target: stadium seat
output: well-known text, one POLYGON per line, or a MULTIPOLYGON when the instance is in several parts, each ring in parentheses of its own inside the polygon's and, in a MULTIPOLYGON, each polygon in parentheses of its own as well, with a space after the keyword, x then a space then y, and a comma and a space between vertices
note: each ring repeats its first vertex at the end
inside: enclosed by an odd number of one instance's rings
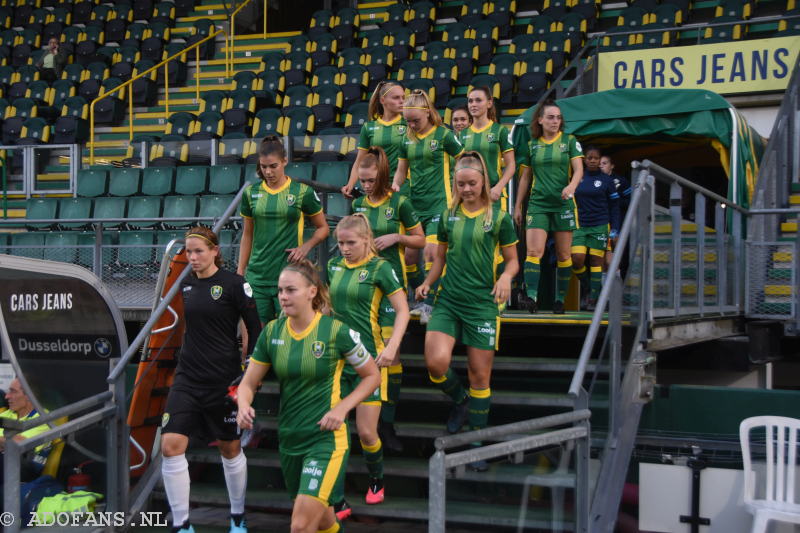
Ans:
MULTIPOLYGON (((706 28, 703 34, 703 43, 710 43, 714 42, 718 43, 725 42, 729 42, 742 39, 747 30, 747 26, 736 24, 735 25, 710 27, 706 28)), ((738 17, 731 17, 724 16, 720 17, 716 17, 710 20, 708 24, 715 24, 731 22, 740 22, 742 19, 738 17)))
POLYGON ((283 136, 294 137, 304 137, 308 135, 313 135, 315 130, 315 116, 311 109, 304 107, 283 108, 284 119, 283 130, 283 136))
POLYGON ((53 38, 59 39, 64 30, 64 24, 60 22, 49 22, 44 26, 42 36, 42 41, 45 43, 49 43, 50 39, 53 38))
POLYGON ((208 189, 208 179, 209 167, 203 166, 183 166, 178 168, 176 173, 175 194, 187 196, 194 195, 203 195, 208 189))
MULTIPOLYGON (((178 134, 168 134, 160 138, 158 143, 154 144, 151 148, 151 166, 170 167, 174 168, 179 167, 189 162, 190 148, 190 144, 187 140, 186 136, 178 134)), ((201 160, 202 164, 210 164, 210 156, 211 150, 209 141, 197 141, 193 144, 199 145, 203 153, 201 160)))
POLYGON ((209 193, 214 194, 236 194, 243 185, 243 166, 239 165, 217 165, 210 167, 209 193))
POLYGON ((455 60, 458 68, 458 86, 464 86, 468 85, 477 67, 480 57, 480 50, 477 42, 473 39, 464 39, 453 48, 450 53, 450 57, 455 60))
POLYGON ((226 133, 220 141, 217 159, 217 165, 239 165, 243 163, 244 159, 248 154, 251 143, 247 134, 239 132, 237 133, 226 133))
POLYGON ((369 80, 367 92, 373 92, 378 84, 386 79, 392 71, 392 66, 394 60, 392 50, 389 46, 383 45, 370 48, 366 60, 365 65, 369 74, 369 80))
POLYGON ((331 33, 337 44, 337 48, 341 50, 345 48, 352 47, 354 43, 355 33, 352 26, 345 24, 341 24, 331 28, 331 33))
POLYGON ((465 24, 457 22, 449 24, 445 27, 442 38, 442 41, 447 42, 449 46, 453 47, 458 40, 462 39, 471 38, 471 29, 465 24))
POLYGON ((258 81, 257 90, 272 98, 274 104, 278 106, 282 105, 282 100, 285 93, 285 78, 282 72, 277 70, 271 71, 260 72, 257 77, 258 81))
POLYGON ((635 44, 636 38, 635 34, 614 36, 615 33, 624 33, 633 31, 632 28, 625 26, 616 26, 608 30, 603 38, 602 43, 603 46, 610 46, 619 49, 623 49, 630 45, 635 44))
POLYGON ((333 66, 327 66, 316 70, 310 86, 313 88, 324 85, 336 85, 339 74, 339 71, 337 67, 333 66))
MULTIPOLYGON (((58 218, 58 198, 28 198, 26 201, 26 213, 25 218, 29 220, 54 219, 58 218)), ((55 224, 26 224, 26 228, 30 231, 45 229, 53 229, 55 224)))
POLYGON ((553 66, 553 62, 551 56, 545 52, 532 52, 523 57, 519 72, 521 76, 528 73, 542 73, 546 74, 548 79, 552 78, 553 66))
POLYGON ((307 107, 311 107, 313 104, 313 98, 312 89, 306 85, 299 85, 287 89, 284 96, 283 103, 284 108, 300 106, 307 107))
POLYGON ((654 23, 646 26, 645 29, 650 30, 664 29, 665 31, 661 32, 640 34, 636 36, 636 44, 646 44, 652 47, 670 46, 674 44, 677 39, 678 33, 674 28, 658 23, 654 23), (666 31, 670 29, 673 31, 666 31))
POLYGON ((227 108, 226 107, 227 94, 223 91, 217 90, 213 90, 202 94, 200 101, 200 107, 199 112, 210 111, 224 112, 227 108))
POLYGON ((115 198, 103 197, 93 199, 93 211, 92 218, 98 222, 103 222, 106 229, 117 229, 124 225, 120 223, 109 223, 104 221, 108 219, 125 218, 127 215, 127 198, 123 197, 115 198))
POLYGON ((662 4, 655 7, 650 15, 650 23, 660 23, 666 26, 679 26, 683 23, 682 16, 682 12, 678 6, 670 4, 662 4))
POLYGON ((388 45, 389 41, 389 36, 383 29, 374 29, 365 33, 361 41, 361 47, 368 51, 369 48, 382 45, 388 45))
POLYGON ((168 134, 180 134, 188 137, 194 131, 193 126, 196 118, 193 114, 186 112, 177 112, 179 113, 174 113, 168 118, 165 133, 168 134))
POLYGON ((473 78, 468 89, 467 94, 475 87, 487 86, 491 91, 494 99, 500 99, 501 84, 495 75, 484 74, 486 75, 478 75, 473 78))
MULTIPOLYGON (((684 24, 689 22, 691 13, 692 4, 692 0, 662 0, 659 5, 674 5, 681 10, 682 21, 684 24)), ((643 0, 637 0, 638 3, 643 0)), ((652 9, 656 8, 652 5, 652 9)))
POLYGON ((119 238, 118 261, 120 265, 120 271, 113 274, 116 276, 139 278, 148 275, 149 271, 155 269, 154 258, 155 231, 120 231, 119 238))
POLYGON ((428 78, 428 67, 422 60, 409 60, 401 67, 398 73, 397 79, 404 87, 413 80, 428 78))
POLYGON ((225 133, 225 122, 221 113, 213 111, 206 111, 198 115, 193 125, 190 135, 190 139, 204 139, 219 138, 225 133))
POLYGON ((434 4, 428 1, 424 1, 420 2, 415 2, 411 7, 411 12, 409 16, 409 21, 416 19, 421 19, 436 20, 436 8, 434 4))
POLYGON ((135 196, 141 193, 142 170, 137 168, 117 168, 110 171, 110 175, 108 191, 109 196, 124 197, 130 197, 135 196))
POLYGON ((314 175, 315 165, 312 163, 291 163, 286 165, 285 170, 285 175, 293 177, 308 180, 314 180, 314 175))
POLYGON ((76 87, 73 82, 65 79, 55 81, 51 87, 51 91, 49 94, 49 104, 57 110, 59 114, 68 99, 76 95, 76 87))
POLYGON ((256 114, 253 125, 253 139, 260 139, 268 135, 282 135, 283 127, 283 116, 279 109, 262 109, 256 114))
POLYGON ((107 195, 108 189, 108 173, 106 170, 92 169, 78 169, 77 180, 76 193, 79 198, 93 198, 107 195))
POLYGON ((404 24, 408 22, 411 17, 411 8, 405 3, 399 2, 394 4, 387 6, 386 11, 387 16, 386 21, 399 21, 404 24))
MULTIPOLYGON (((227 208, 233 201, 235 197, 227 195, 204 195, 201 199, 199 217, 213 217, 218 218, 222 216, 227 208)), ((200 221, 200 225, 211 227, 214 222, 210 220, 200 221)))
MULTIPOLYGON (((172 229, 170 230, 162 230, 156 232, 156 241, 157 245, 156 252, 156 262, 162 262, 167 248, 167 247, 172 240, 177 239, 184 239, 186 234, 185 229, 172 229)), ((170 253, 170 259, 172 259, 180 247, 181 246, 177 245, 171 248, 170 253)), ((169 199, 166 199, 164 213, 169 213, 169 199)), ((197 216, 197 202, 199 199, 195 198, 195 211, 190 216, 197 216)), ((183 209, 185 205, 179 205, 178 208, 183 209)))
MULTIPOLYGON (((339 68, 355 65, 364 65, 366 61, 366 53, 363 49, 355 47, 347 48, 341 51, 337 64, 339 68)), ((317 75, 316 71, 314 75, 317 75)))
MULTIPOLYGON (((135 80, 132 84, 131 94, 134 104, 151 104, 157 100, 158 92, 158 87, 156 83, 157 73, 155 69, 143 77, 135 80)), ((134 65, 132 75, 137 76, 156 66, 155 62, 147 60, 141 60, 134 65)))
POLYGON ((634 30, 635 30, 650 22, 650 12, 641 7, 633 6, 622 10, 617 20, 617 26, 627 26, 634 30))
POLYGON ((416 35, 412 29, 406 27, 402 27, 392 31, 390 35, 389 42, 394 60, 392 69, 396 72, 401 64, 410 58, 416 46, 416 35))
POLYGON ((277 70, 282 72, 285 58, 285 54, 281 52, 268 52, 262 56, 259 71, 260 72, 277 70))
POLYGON ((340 161, 349 150, 349 138, 343 128, 328 128, 319 132, 314 144, 314 151, 310 159, 312 163, 332 161, 340 161))
POLYGON ((133 22, 133 9, 131 5, 125 4, 117 4, 114 8, 114 15, 111 20, 124 20, 128 22, 133 22))
POLYGON ((548 58, 549 63, 544 67, 536 65, 531 68, 536 69, 543 69, 540 71, 531 71, 523 73, 519 78, 517 83, 516 106, 530 106, 535 105, 539 101, 550 86, 549 75, 544 69, 548 68, 552 68, 552 60, 548 58))
POLYGON ((451 57, 452 50, 446 42, 442 41, 433 41, 424 46, 420 59, 427 64, 428 62, 438 60, 436 59, 451 57))
POLYGON ((163 1, 158 3, 154 6, 153 16, 150 20, 150 23, 163 23, 170 27, 174 27, 176 14, 174 2, 163 1))
POLYGON ((11 234, 11 247, 25 247, 23 248, 13 248, 9 249, 9 254, 13 256, 33 258, 36 259, 43 259, 44 248, 31 248, 45 245, 45 233, 21 232, 11 234))
POLYGON ((78 234, 71 232, 53 232, 45 235, 45 247, 43 257, 44 260, 69 263, 74 263, 77 257, 78 234))
POLYGON ((342 25, 346 25, 358 30, 361 21, 358 9, 354 8, 340 8, 337 13, 333 25, 334 27, 342 25))
POLYGON ((72 14, 71 9, 63 8, 56 8, 49 13, 51 17, 50 22, 57 22, 62 24, 65 26, 70 26, 72 21, 72 14))
POLYGON ((62 198, 59 202, 59 226, 63 229, 71 230, 88 229, 90 225, 89 223, 75 223, 63 222, 68 220, 83 219, 90 219, 91 217, 93 202, 91 198, 62 198))
POLYGON ((393 31, 404 27, 404 23, 401 21, 392 21, 390 20, 380 24, 380 29, 384 31, 388 35, 393 31))
POLYGON ((312 16, 310 23, 310 28, 319 27, 331 27, 335 25, 335 17, 333 13, 329 10, 322 10, 315 12, 312 16))
POLYGON ((520 63, 516 55, 512 54, 496 54, 493 58, 489 68, 489 74, 494 75, 500 83, 500 101, 504 104, 511 104, 513 100, 515 82, 520 73, 520 63))
MULTIPOLYGON (((187 218, 197 216, 199 201, 198 196, 169 196, 164 199, 164 218, 187 218)), ((181 222, 175 221, 167 222, 164 225, 173 228, 189 228, 195 226, 196 221, 185 221, 181 222)), ((160 169, 163 170, 172 170, 170 169, 160 169)))
POLYGON ((555 20, 560 19, 569 9, 569 0, 544 0, 543 8, 541 12, 544 15, 551 16, 555 20))
POLYGON ((302 52, 311 53, 311 41, 307 35, 303 34, 299 34, 291 37, 287 41, 289 48, 288 53, 298 52, 302 52))
POLYGON ((434 103, 437 108, 442 108, 446 106, 450 99, 450 95, 455 93, 455 88, 457 83, 458 69, 455 60, 445 58, 430 62, 428 70, 427 77, 433 81, 437 99, 434 103))
POLYGON ((342 91, 337 85, 324 85, 314 89, 312 110, 315 117, 315 131, 320 131, 332 127, 337 120, 337 116, 342 111, 343 95, 342 91))
MULTIPOLYGON (((94 247, 96 242, 97 237, 95 232, 87 232, 85 233, 77 233, 77 244, 79 247, 77 251, 77 263, 91 270, 93 263, 93 251, 87 247, 94 247)), ((104 231, 101 238, 101 245, 110 247, 102 250, 101 261, 101 268, 106 269, 110 269, 114 261, 115 249, 109 248, 118 242, 118 232, 104 231)))
POLYGON ((129 141, 126 153, 126 157, 123 161, 123 165, 127 166, 138 167, 142 167, 142 143, 151 143, 149 160, 151 161, 155 156, 155 152, 152 148, 152 143, 156 143, 156 138, 149 135, 137 135, 129 141))
POLYGON ((356 134, 360 133, 363 125, 369 120, 368 113, 368 103, 366 102, 354 103, 350 108, 345 111, 345 129, 348 134, 352 133, 356 134))
POLYGON ((555 31, 556 23, 552 16, 545 15, 539 15, 532 18, 527 27, 526 33, 534 36, 539 41, 543 40, 550 32, 555 31))
POLYGON ((310 54, 306 52, 295 52, 287 54, 283 66, 283 70, 286 81, 286 88, 306 83, 307 78, 310 76, 312 69, 312 59, 310 54))
POLYGON ((407 98, 410 95, 411 91, 417 90, 421 90, 427 93, 431 102, 437 102, 436 97, 436 90, 435 85, 431 79, 415 79, 405 85, 405 94, 407 98))
MULTIPOLYGON (((170 168, 154 167, 149 167, 142 170, 142 179, 141 194, 147 196, 164 196, 173 194, 175 182, 175 170, 170 168)), ((172 216, 170 210, 165 210, 168 216, 172 216)))
POLYGON ((225 124, 224 128, 226 133, 249 132, 252 126, 254 115, 256 108, 256 99, 255 95, 252 91, 245 89, 237 89, 230 93, 226 102, 226 108, 223 112, 223 117, 225 124))
MULTIPOLYGON (((162 217, 164 200, 160 197, 133 197, 128 199, 128 219, 153 219, 162 217)), ((145 222, 129 222, 128 225, 132 228, 136 229, 151 228, 156 227, 159 223, 156 221, 147 221, 145 222)))
POLYGON ((85 99, 79 96, 76 96, 68 98, 63 107, 61 116, 56 119, 54 127, 55 134, 54 141, 57 144, 67 144, 82 143, 89 139, 89 122, 88 124, 89 107, 85 99))
POLYGON ((745 20, 749 19, 755 10, 756 3, 752 0, 720 0, 716 10, 716 17, 728 17, 741 18, 745 20))
MULTIPOLYGON (((101 99, 94 107, 95 114, 94 117, 95 122, 99 124, 105 124, 120 125, 123 121, 126 109, 125 104, 126 100, 125 98, 126 88, 123 88, 101 99)), ((110 78, 103 81, 99 92, 99 96, 109 93, 121 85, 123 81, 117 78, 110 78)))
POLYGON ((468 97, 457 97, 455 98, 451 98, 445 110, 443 118, 445 124, 450 124, 452 121, 452 115, 453 111, 456 107, 468 105, 468 97))
POLYGON ((347 112, 352 105, 362 100, 369 83, 369 73, 367 68, 362 65, 353 65, 340 69, 339 85, 342 90, 343 96, 342 108, 343 112, 347 112))
POLYGON ((432 28, 433 19, 425 18, 414 18, 408 21, 407 27, 413 31, 414 31, 417 45, 424 45, 428 43, 430 38, 430 32, 432 28))

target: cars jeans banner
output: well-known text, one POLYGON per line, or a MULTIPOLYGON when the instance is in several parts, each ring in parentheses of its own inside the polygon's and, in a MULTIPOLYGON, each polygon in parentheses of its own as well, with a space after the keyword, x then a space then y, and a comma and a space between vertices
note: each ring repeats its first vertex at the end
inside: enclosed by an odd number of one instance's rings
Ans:
POLYGON ((643 89, 657 88, 694 89, 705 89, 721 94, 760 92, 785 90, 800 50, 800 36, 769 39, 643 50, 602 53, 599 59, 599 90, 634 88, 643 89))

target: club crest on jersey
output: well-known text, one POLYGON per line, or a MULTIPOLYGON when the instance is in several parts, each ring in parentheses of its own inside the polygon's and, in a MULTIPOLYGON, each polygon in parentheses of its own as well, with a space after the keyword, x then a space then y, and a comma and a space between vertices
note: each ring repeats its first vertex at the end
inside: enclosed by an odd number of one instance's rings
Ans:
POLYGON ((400 125, 401 126, 397 126, 397 133, 401 135, 406 133, 406 126, 400 125))
POLYGON ((602 182, 599 180, 595 180, 594 183, 595 187, 598 188, 602 185, 602 182))
POLYGON ((438 141, 436 140, 431 140, 429 144, 430 149, 431 151, 435 151, 438 147, 438 141))
POLYGON ((567 145, 565 143, 561 143, 560 145, 559 143, 559 148, 561 152, 565 152, 567 148, 567 145))
POLYGON ((489 133, 486 137, 487 142, 492 142, 495 140, 495 136, 493 133, 489 133))
POLYGON ((216 285, 211 288, 211 295, 214 300, 218 300, 221 296, 223 292, 222 286, 216 285))
POLYGON ((170 417, 169 413, 164 413, 163 417, 162 418, 162 428, 163 428, 168 424, 170 417))
POLYGON ((316 358, 320 358, 323 354, 325 349, 325 345, 323 342, 319 341, 315 341, 312 345, 312 352, 316 358))
POLYGON ((492 230, 493 226, 493 221, 491 220, 485 220, 483 224, 483 230, 486 232, 488 232, 492 230))
POLYGON ((385 210, 385 216, 386 220, 391 220, 394 214, 394 209, 390 207, 385 210))
POLYGON ((292 206, 296 201, 296 196, 292 194, 288 194, 286 198, 286 201, 287 205, 292 206))
POLYGON ((359 282, 363 282, 368 277, 369 273, 366 269, 360 271, 358 276, 358 280, 359 282))
POLYGON ((527 215, 527 224, 530 225, 532 221, 532 215, 527 215))

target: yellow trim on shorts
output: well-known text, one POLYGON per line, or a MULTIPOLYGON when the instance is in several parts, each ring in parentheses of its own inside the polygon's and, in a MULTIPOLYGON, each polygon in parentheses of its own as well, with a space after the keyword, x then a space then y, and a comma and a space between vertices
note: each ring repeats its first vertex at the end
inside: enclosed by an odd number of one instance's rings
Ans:
POLYGON ((426 238, 426 243, 431 244, 437 244, 438 242, 437 235, 427 235, 426 238))
POLYGON ((595 256, 600 257, 604 257, 605 253, 605 250, 601 250, 591 249, 589 250, 589 254, 595 256))
POLYGON ((393 334, 393 326, 384 326, 382 327, 381 328, 381 334, 384 340, 389 340, 393 334))
POLYGON ((370 321, 372 337, 375 344, 376 352, 374 356, 375 358, 385 347, 383 341, 381 329, 379 325, 379 321, 380 303, 384 294, 380 289, 376 287, 373 293, 373 299, 370 308, 370 321))
POLYGON ((382 446, 380 439, 379 438, 377 442, 375 445, 371 446, 366 445, 363 441, 360 441, 361 446, 363 450, 367 452, 374 453, 380 450, 382 446))
MULTIPOLYGON (((382 402, 388 401, 388 368, 383 366, 380 370, 381 376, 380 394, 382 402)), ((380 405, 380 402, 377 403, 380 405)))
POLYGON ((446 374, 440 377, 441 378, 436 378, 429 373, 429 376, 432 382, 437 383, 441 383, 445 381, 446 381, 446 374))
POLYGON ((588 251, 588 247, 584 246, 572 246, 571 249, 571 253, 580 253, 585 255, 588 251))
POLYGON ((500 331, 501 325, 501 319, 499 315, 497 318, 496 316, 496 329, 495 346, 495 350, 498 350, 499 348, 500 331))
MULTIPOLYGON (((305 497, 310 498, 317 501, 323 505, 326 508, 330 506, 329 502, 326 501, 318 497, 311 495, 303 494, 299 494, 298 497, 301 496, 305 497)), ((296 497, 295 500, 293 501, 296 501, 296 497)))
POLYGON ((471 397, 484 399, 485 398, 490 398, 491 394, 490 388, 478 390, 470 388, 469 393, 471 397))
POLYGON ((397 364, 399 365, 393 365, 388 367, 388 373, 389 375, 402 373, 403 371, 402 364, 397 364))
POLYGON ((343 423, 340 427, 340 429, 335 431, 336 435, 336 450, 333 452, 320 487, 318 500, 325 503, 326 507, 329 506, 329 500, 331 493, 338 478, 340 470, 344 467, 344 460, 347 450, 347 443, 346 426, 348 425, 343 423), (344 446, 340 448, 340 437, 339 432, 344 438, 344 446))
POLYGON ((376 406, 380 407, 382 405, 382 401, 372 401, 368 402, 362 402, 360 405, 372 406, 376 406))

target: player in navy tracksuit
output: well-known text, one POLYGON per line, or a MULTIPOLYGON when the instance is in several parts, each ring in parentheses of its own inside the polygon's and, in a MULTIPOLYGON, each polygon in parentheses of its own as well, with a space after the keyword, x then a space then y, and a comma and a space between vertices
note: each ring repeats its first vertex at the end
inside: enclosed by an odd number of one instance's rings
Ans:
POLYGON ((600 171, 601 152, 596 146, 590 145, 584 150, 586 170, 575 192, 575 198, 578 210, 578 229, 574 231, 571 251, 572 255, 573 271, 584 286, 588 278, 589 284, 591 290, 587 310, 594 311, 600 290, 604 257, 610 240, 616 242, 620 226, 619 195, 612 177, 600 171), (588 277, 585 262, 587 253, 590 257, 589 272, 588 277))
MULTIPOLYGON (((614 163, 611 155, 601 155, 600 170, 604 173, 610 175, 614 182, 619 195, 620 223, 620 231, 624 222, 631 199, 632 188, 630 182, 625 178, 614 173, 614 163)), ((610 265, 613 258, 613 251, 610 250, 605 253, 605 261, 603 277, 603 282, 605 281, 606 271, 610 265)), ((628 266, 628 256, 624 255, 620 264, 620 269, 623 280, 628 266)))

